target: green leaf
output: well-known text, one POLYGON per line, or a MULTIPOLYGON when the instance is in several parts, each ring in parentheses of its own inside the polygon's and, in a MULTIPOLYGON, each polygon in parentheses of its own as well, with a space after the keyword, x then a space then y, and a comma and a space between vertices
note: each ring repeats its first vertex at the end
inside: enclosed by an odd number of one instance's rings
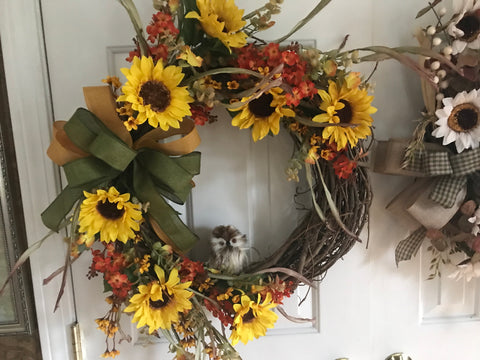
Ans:
POLYGON ((416 19, 424 15, 434 8, 435 6, 439 4, 442 0, 435 0, 435 1, 424 8, 417 13, 416 18, 416 19))
MULTIPOLYGON (((55 232, 51 231, 41 239, 28 247, 21 255, 16 262, 7 277, 3 284, 3 285, 0 289, 0 296, 1 296, 7 285, 12 277, 16 272, 27 260, 30 256, 32 254, 40 248, 45 240, 51 236, 55 232)), ((66 225, 64 222, 60 227, 65 227, 66 225)))
MULTIPOLYGON (((181 18, 181 25, 179 37, 183 39, 186 45, 195 46, 199 44, 202 40, 205 34, 198 20, 197 19, 181 18)), ((196 5, 196 0, 184 0, 183 3, 184 9, 184 13, 186 14, 191 11, 195 11, 198 13, 199 11, 196 5)))
POLYGON ((103 281, 104 285, 104 293, 105 293, 109 292, 113 290, 112 286, 104 279, 103 281))
POLYGON ((124 269, 124 273, 127 275, 128 279, 131 283, 135 283, 138 279, 134 272, 136 269, 136 265, 134 264, 129 267, 124 269))
POLYGON ((356 240, 360 242, 361 241, 357 235, 352 232, 345 226, 340 217, 339 211, 338 210, 323 177, 320 167, 317 160, 315 162, 319 175, 322 185, 324 189, 325 196, 331 212, 338 225, 340 226, 343 231, 352 237, 356 240))

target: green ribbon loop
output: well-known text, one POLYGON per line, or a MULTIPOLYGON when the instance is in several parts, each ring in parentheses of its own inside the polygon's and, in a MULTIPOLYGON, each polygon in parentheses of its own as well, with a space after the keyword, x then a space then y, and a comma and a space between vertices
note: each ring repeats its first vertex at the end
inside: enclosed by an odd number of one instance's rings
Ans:
POLYGON ((92 183, 90 184, 85 184, 82 188, 81 186, 74 187, 67 185, 50 205, 42 212, 41 217, 42 221, 46 227, 54 231, 58 232, 60 229, 62 221, 71 210, 74 205, 79 199, 83 193, 83 188, 92 188, 99 185, 101 183, 92 183))
POLYGON ((87 157, 72 161, 64 165, 64 170, 68 183, 72 187, 81 186, 86 184, 104 181, 112 179, 119 175, 121 172, 113 168, 101 160, 94 157, 87 157))
POLYGON ((156 221, 162 230, 175 244, 180 250, 185 251, 191 249, 198 239, 196 235, 192 233, 188 227, 181 221, 176 212, 164 199, 156 190, 156 187, 152 178, 147 170, 136 162, 134 165, 134 172, 138 175, 134 177, 133 185, 136 196, 143 202, 149 202, 150 206, 147 213, 156 221))
POLYGON ((197 238, 180 219, 176 211, 165 201, 164 197, 179 204, 184 204, 193 186, 192 177, 200 172, 200 152, 195 152, 177 157, 170 157, 161 152, 149 149, 133 150, 112 132, 94 115, 87 110, 79 108, 64 127, 66 133, 72 142, 82 150, 91 154, 91 156, 71 161, 63 166, 68 183, 66 187, 42 214, 42 219, 45 225, 54 231, 58 231, 59 225, 71 210, 75 203, 82 197, 83 191, 89 191, 101 185, 105 186, 112 180, 120 176, 127 167, 133 163, 133 171, 126 183, 134 184, 132 195, 137 197, 143 202, 149 202, 150 206, 148 212, 159 225, 162 230, 180 251, 188 251, 194 244, 197 238))
POLYGON ((191 190, 192 186, 191 179, 199 173, 200 165, 200 153, 194 152, 181 157, 173 158, 159 152, 151 150, 146 150, 140 153, 137 157, 138 162, 148 171, 154 183, 158 188, 159 192, 170 200, 182 205, 186 200, 191 190))
POLYGON ((428 176, 437 176, 439 177, 434 188, 429 196, 431 200, 435 201, 445 207, 450 209, 455 203, 456 197, 458 193, 466 184, 468 175, 480 170, 480 148, 476 148, 457 154, 446 151, 418 151, 407 167, 408 170, 424 172, 428 176))
POLYGON ((114 134, 92 113, 85 109, 79 108, 65 125, 64 130, 72 142, 78 147, 84 151, 91 154, 97 158, 102 160, 115 169, 123 172, 137 155, 136 151, 132 149, 114 134))

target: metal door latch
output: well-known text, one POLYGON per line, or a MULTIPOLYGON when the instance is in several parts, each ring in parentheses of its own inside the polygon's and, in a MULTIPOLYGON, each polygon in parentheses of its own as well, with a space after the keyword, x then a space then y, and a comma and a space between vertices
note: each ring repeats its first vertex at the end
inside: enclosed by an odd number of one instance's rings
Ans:
POLYGON ((76 360, 83 360, 82 347, 81 338, 80 327, 78 322, 76 322, 71 325, 72 336, 73 354, 73 359, 76 360))
POLYGON ((394 353, 387 357, 385 360, 412 360, 411 357, 408 356, 403 354, 404 353, 394 353))

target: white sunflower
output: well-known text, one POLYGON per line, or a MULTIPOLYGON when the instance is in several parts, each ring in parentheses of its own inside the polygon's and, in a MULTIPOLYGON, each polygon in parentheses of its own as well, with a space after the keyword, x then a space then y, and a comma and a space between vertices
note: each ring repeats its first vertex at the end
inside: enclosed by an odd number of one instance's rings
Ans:
POLYGON ((459 93, 453 98, 449 97, 442 100, 444 107, 436 111, 436 115, 438 119, 435 123, 438 127, 431 134, 438 138, 443 138, 443 145, 447 145, 454 142, 458 153, 470 148, 474 149, 479 147, 480 137, 480 91, 475 89, 469 92, 464 91, 459 93))
POLYGON ((463 52, 466 47, 473 49, 480 49, 480 11, 480 1, 476 0, 453 0, 453 7, 455 14, 451 22, 448 26, 448 33, 455 39, 452 44, 453 55, 463 52))

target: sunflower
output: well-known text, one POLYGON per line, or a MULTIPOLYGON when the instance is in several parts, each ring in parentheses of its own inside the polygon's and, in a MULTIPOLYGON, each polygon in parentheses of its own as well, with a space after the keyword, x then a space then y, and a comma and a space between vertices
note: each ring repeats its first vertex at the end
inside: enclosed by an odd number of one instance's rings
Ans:
POLYGON ((246 21, 242 20, 244 10, 238 9, 233 0, 197 0, 196 3, 199 10, 200 14, 195 11, 188 12, 185 17, 198 19, 205 33, 212 37, 220 40, 230 51, 232 47, 236 48, 243 47, 246 43, 247 35, 240 30, 246 25, 246 21))
POLYGON ((154 269, 159 281, 153 281, 146 285, 139 285, 138 288, 139 293, 131 297, 129 306, 125 308, 124 312, 135 312, 132 322, 138 322, 137 328, 148 325, 150 334, 157 329, 168 329, 179 320, 179 313, 192 309, 192 304, 189 299, 194 294, 186 289, 191 285, 191 282, 180 283, 177 269, 172 269, 167 282, 165 280, 165 273, 163 269, 156 264, 154 269))
POLYGON ((263 139, 270 131, 275 135, 279 134, 280 124, 280 119, 285 116, 290 117, 294 117, 296 113, 292 110, 284 107, 286 100, 284 95, 281 95, 283 89, 276 87, 264 93, 259 97, 252 100, 251 97, 242 98, 243 105, 237 109, 231 111, 242 111, 232 119, 232 125, 237 126, 241 129, 245 129, 253 126, 252 131, 252 136, 255 141, 263 139))
POLYGON ((78 232, 85 233, 86 238, 92 238, 95 234, 100 233, 100 240, 107 243, 118 240, 126 243, 127 240, 135 237, 134 231, 139 231, 139 222, 142 218, 142 214, 140 208, 140 204, 135 204, 129 202, 130 194, 126 193, 121 195, 115 187, 110 187, 108 191, 100 189, 94 194, 84 191, 85 199, 80 206, 79 223, 80 227, 78 232))
POLYGON ((126 77, 128 82, 122 87, 122 95, 118 97, 117 101, 131 104, 131 108, 138 113, 136 116, 136 124, 142 124, 147 120, 150 125, 155 128, 159 126, 166 131, 170 127, 179 128, 179 123, 184 118, 182 117, 191 115, 189 103, 193 102, 186 87, 178 87, 184 76, 181 67, 173 66, 164 67, 162 61, 158 61, 155 66, 151 57, 134 57, 131 69, 125 68, 120 69, 126 77))
POLYGON ((252 300, 246 295, 242 295, 240 304, 234 304, 233 307, 236 313, 233 324, 233 329, 230 338, 232 341, 232 345, 236 345, 240 340, 245 344, 254 338, 258 338, 265 335, 267 328, 273 328, 275 323, 279 316, 271 310, 271 309, 277 305, 270 302, 272 301, 271 293, 267 293, 264 301, 260 304, 261 296, 259 294, 256 302, 252 300))
POLYGON ((480 92, 475 89, 469 92, 464 91, 459 93, 453 98, 448 97, 442 100, 444 107, 436 111, 436 115, 438 119, 435 123, 438 127, 431 134, 438 138, 443 137, 443 145, 447 145, 454 142, 458 153, 469 148, 478 148, 480 140, 480 92))
POLYGON ((448 33, 455 39, 452 44, 453 55, 463 52, 466 47, 473 49, 480 49, 480 15, 478 10, 480 10, 480 1, 474 0, 457 0, 453 2, 454 10, 456 14, 447 28, 448 33))
POLYGON ((370 115, 376 112, 377 109, 371 106, 373 96, 368 96, 367 91, 356 87, 350 89, 345 81, 339 90, 335 82, 329 81, 328 93, 324 90, 319 90, 318 93, 323 101, 319 108, 325 112, 315 116, 311 121, 326 123, 351 125, 353 126, 330 126, 325 128, 322 133, 322 137, 329 140, 329 144, 336 144, 338 150, 345 148, 348 142, 352 147, 356 145, 359 139, 364 139, 371 134, 371 127, 373 120, 370 115))

